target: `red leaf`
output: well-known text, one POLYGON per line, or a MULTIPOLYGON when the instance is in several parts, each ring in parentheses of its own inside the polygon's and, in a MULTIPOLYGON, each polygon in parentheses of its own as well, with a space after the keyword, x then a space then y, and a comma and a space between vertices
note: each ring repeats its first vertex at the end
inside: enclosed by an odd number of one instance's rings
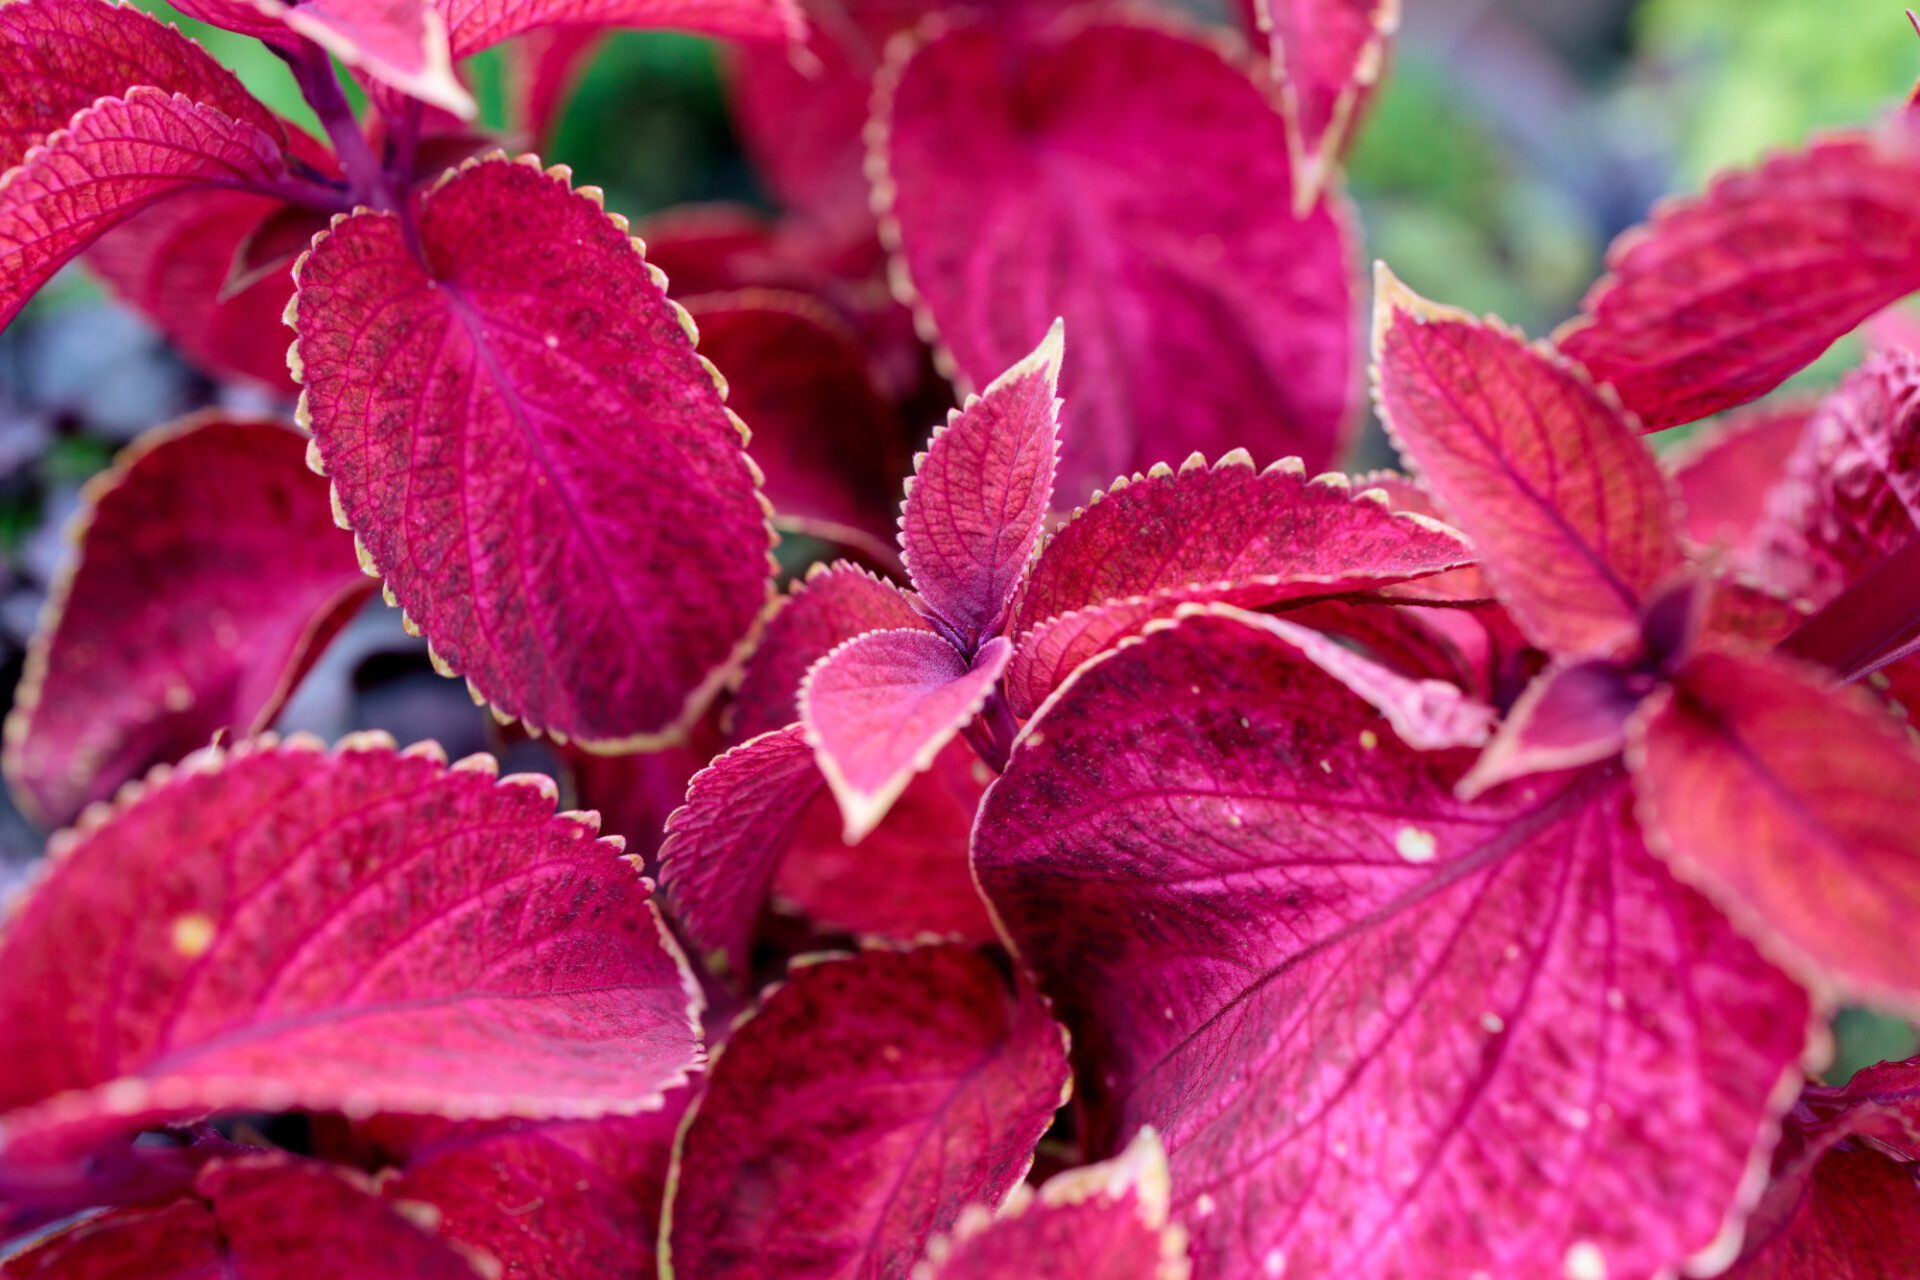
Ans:
POLYGON ((147 434, 87 489, 89 505, 74 571, 55 587, 8 721, 4 759, 7 780, 48 826, 62 824, 156 762, 176 760, 224 729, 245 738, 266 729, 306 669, 372 590, 354 561, 350 537, 333 527, 325 484, 305 470, 303 437, 281 424, 208 415, 147 434))
POLYGON ((931 627, 912 607, 903 591, 846 562, 811 566, 802 585, 777 605, 749 662, 731 708, 731 735, 736 739, 751 738, 799 720, 798 691, 808 669, 842 643, 870 631, 915 628, 931 632, 931 627))
POLYGON ((1847 135, 1821 141, 1804 152, 1774 157, 1755 170, 1720 175, 1702 196, 1658 208, 1651 223, 1620 238, 1609 253, 1610 274, 1589 292, 1581 316, 1555 335, 1560 347, 1601 382, 1610 383, 1650 431, 1684 423, 1764 395, 1877 310, 1920 286, 1920 165, 1893 136, 1847 135))
POLYGON ((104 98, 74 116, 70 126, 52 135, 24 161, 0 178, 0 325, 7 323, 61 266, 116 224, 168 196, 206 186, 269 188, 286 174, 279 140, 254 124, 234 119, 214 108, 148 86, 129 89, 124 98, 104 98))
POLYGON ((1332 472, 1309 481, 1296 459, 1255 472, 1245 451, 1237 449, 1209 470, 1197 453, 1176 474, 1167 467, 1117 482, 1051 535, 1018 598, 1009 632, 1020 641, 1007 681, 1014 713, 1026 716, 1081 662, 1189 601, 1221 600, 1252 607, 1374 588, 1469 563, 1474 553, 1458 535, 1423 516, 1394 514, 1378 493, 1355 495, 1347 477, 1332 472))
POLYGON ((1472 539, 1505 603, 1535 644, 1566 656, 1612 656, 1636 641, 1644 600, 1680 563, 1669 485, 1627 418, 1573 367, 1502 326, 1418 299, 1381 266, 1377 277, 1374 344, 1378 401, 1383 418, 1403 455, 1417 468, 1443 511, 1472 539))
POLYGON ((661 1269, 687 1280, 729 1277, 863 1277, 904 1280, 935 1234, 952 1230, 967 1204, 997 1202, 1020 1181, 1069 1084, 1063 1036, 1032 989, 1011 990, 997 963, 971 947, 940 945, 820 958, 793 969, 786 984, 772 989, 753 1018, 740 1026, 713 1065, 707 1090, 683 1128, 668 1193, 661 1269))
POLYGON ((767 536, 752 466, 678 310, 625 234, 586 194, 569 192, 564 173, 498 159, 466 167, 421 200, 420 235, 427 267, 410 255, 393 215, 363 212, 341 222, 296 267, 295 364, 323 462, 345 513, 398 601, 429 638, 443 669, 466 674, 477 695, 534 727, 599 747, 661 746, 685 734, 727 677, 767 593, 767 536))
POLYGON ((249 380, 289 396, 296 391, 287 371, 285 329, 279 321, 293 292, 289 263, 282 263, 234 295, 222 297, 239 249, 265 220, 294 207, 269 197, 224 190, 199 190, 177 196, 139 214, 95 243, 85 256, 86 263, 121 299, 150 319, 191 363, 212 374, 249 380))
POLYGON ((974 718, 1006 666, 1013 646, 1002 636, 987 642, 971 662, 942 637, 920 630, 876 631, 849 641, 815 664, 802 684, 798 700, 804 732, 845 820, 845 840, 853 844, 873 830, 915 774, 929 767, 941 749, 974 718))
POLYGON ((1679 531, 1698 547, 1710 551, 1743 551, 1766 510, 1769 492, 1779 480, 1816 405, 1804 400, 1787 400, 1777 403, 1770 401, 1703 426, 1665 460, 1685 511, 1679 531))
POLYGON ((646 1110, 700 1062, 697 989, 646 900, 649 890, 582 814, 554 815, 551 780, 523 774, 494 785, 492 757, 478 755, 450 772, 431 743, 403 754, 369 736, 330 756, 303 744, 201 752, 55 844, 59 859, 0 936, 0 967, 16 978, 0 991, 0 1119, 10 1156, 27 1161, 84 1149, 90 1138, 218 1109, 340 1109, 360 1116, 381 1109, 455 1116, 582 1115, 646 1110))
POLYGON ((871 156, 897 274, 909 277, 923 317, 937 327, 961 381, 979 384, 1024 356, 1056 316, 1064 316, 1075 346, 1062 371, 1065 446, 1057 494, 1076 502, 1110 478, 1199 450, 1211 457, 1243 444, 1264 461, 1296 453, 1317 469, 1337 454, 1352 414, 1353 287, 1345 213, 1326 203, 1295 221, 1284 122, 1246 73, 1199 39, 1143 25, 1096 21, 1055 25, 1020 41, 989 27, 960 25, 903 50, 878 81, 871 156))
POLYGON ((752 426, 754 458, 764 472, 763 490, 776 509, 775 526, 852 546, 882 564, 893 563, 896 506, 907 467, 904 431, 869 376, 859 336, 822 303, 801 293, 757 289, 686 298, 686 305, 700 329, 702 353, 728 378, 730 405, 752 426))
MULTIPOLYGON (((281 20, 293 31, 308 38, 374 80, 470 121, 478 115, 478 106, 454 73, 446 21, 434 0, 298 0, 280 11, 281 20)), ((276 0, 253 0, 264 12, 279 8, 276 0)))
POLYGON ((522 134, 530 138, 543 150, 550 147, 562 122, 568 103, 592 62, 605 45, 607 32, 590 26, 540 28, 524 33, 511 44, 507 65, 513 105, 511 117, 522 134))
POLYGON ((660 853, 661 881, 675 917, 709 969, 725 974, 748 974, 752 933, 781 857, 792 841, 808 804, 826 786, 799 724, 750 739, 720 756, 691 780, 685 805, 669 817, 660 853))
POLYGON ((1236 7, 1256 40, 1267 44, 1287 120, 1296 178, 1296 210, 1309 209, 1332 177, 1345 146, 1383 70, 1390 40, 1400 24, 1400 0, 1238 0, 1236 7))
POLYGON ((468 1258, 380 1198, 369 1180, 351 1171, 274 1153, 213 1161, 198 1176, 194 1195, 157 1209, 123 1209, 84 1219, 0 1265, 6 1280, 56 1276, 64 1280, 304 1280, 317 1276, 351 1276, 359 1280, 475 1280, 481 1273, 468 1258))
POLYGON ((1299 656, 1257 615, 1190 618, 1088 664, 1026 730, 976 824, 975 872, 1000 921, 1071 1029, 1091 1150, 1104 1152, 1145 1123, 1160 1130, 1172 1159, 1175 1216, 1193 1231, 1196 1273, 1228 1280, 1461 1276, 1645 1276, 1698 1256, 1702 1270, 1728 1258, 1776 1121, 1802 1078, 1797 1060, 1816 1033, 1807 999, 1643 849, 1620 774, 1596 769, 1507 788, 1476 804, 1453 796, 1467 753, 1414 753, 1384 731, 1373 711, 1299 656))
POLYGON ((1670 693, 1656 697, 1631 731, 1629 757, 1649 837, 1680 877, 1699 886, 1774 958, 1813 982, 1869 1001, 1920 1010, 1920 958, 1911 943, 1920 924, 1920 832, 1913 821, 1914 797, 1920 794, 1920 760, 1899 725, 1863 694, 1834 688, 1808 669, 1778 659, 1705 652, 1683 667, 1670 693))
POLYGON ((74 114, 106 96, 120 96, 134 86, 150 86, 204 103, 279 140, 285 140, 279 120, 241 85, 237 78, 176 29, 128 5, 103 3, 99 0, 17 0, 0 10, 0 170, 21 164, 28 150, 70 124, 74 114))
POLYGON ((907 483, 900 524, 902 555, 919 595, 968 653, 1001 630, 1007 610, 1031 562, 1049 510, 1055 475, 1059 402, 1056 397, 1063 346, 1063 327, 1057 319, 1037 349, 996 378, 980 396, 969 396, 963 409, 951 411, 946 425, 936 430, 926 452, 915 458, 915 476, 907 483))
POLYGON ((800 40, 805 34, 805 22, 796 0, 432 0, 450 30, 454 61, 466 58, 504 40, 538 28, 576 26, 666 28, 734 39, 771 41, 800 40))
POLYGON ((936 1242, 924 1270, 915 1269, 921 1280, 1023 1280, 1034 1275, 1073 1276, 1080 1280, 1187 1280, 1186 1230, 1168 1223, 1169 1184, 1165 1153, 1151 1128, 1143 1128, 1124 1153, 1112 1160, 1063 1172, 1048 1180, 1034 1196, 1023 1183, 1002 1213, 980 1204, 964 1213, 951 1239, 936 1242))

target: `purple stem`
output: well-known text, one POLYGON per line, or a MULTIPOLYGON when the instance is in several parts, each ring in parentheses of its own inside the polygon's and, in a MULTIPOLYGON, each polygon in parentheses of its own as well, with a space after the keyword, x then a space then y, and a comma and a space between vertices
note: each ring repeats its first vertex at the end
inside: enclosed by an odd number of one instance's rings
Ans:
POLYGON ((963 731, 963 736, 979 757, 998 773, 1005 770, 1019 727, 1000 689, 997 685, 989 695, 979 714, 963 731))
POLYGON ((1920 537, 1918 533, 1897 551, 1891 553, 1779 643, 1778 651, 1831 668, 1844 682, 1856 681, 1920 649, 1920 537))
POLYGON ((349 182, 349 201, 352 206, 364 205, 384 211, 398 211, 399 203, 389 175, 372 150, 344 94, 328 54, 311 40, 302 39, 299 53, 285 55, 302 94, 324 126, 349 182))

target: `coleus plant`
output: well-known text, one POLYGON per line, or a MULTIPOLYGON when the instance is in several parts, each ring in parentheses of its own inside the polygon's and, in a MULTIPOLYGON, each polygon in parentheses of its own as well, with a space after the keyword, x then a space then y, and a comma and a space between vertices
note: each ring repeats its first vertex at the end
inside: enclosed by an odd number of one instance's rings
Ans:
MULTIPOLYGON (((694 210, 639 248, 593 193, 466 130, 453 59, 517 29, 658 19, 741 36, 789 36, 794 14, 750 6, 196 7, 287 51, 334 149, 287 132, 177 32, 91 0, 6 5, 12 307, 121 212, 142 214, 95 256, 197 359, 260 373, 260 306, 292 324, 301 426, 210 416, 146 440, 93 487, 81 556, 33 653, 6 739, 9 780, 61 832, 0 938, 0 1186, 9 1276, 1014 1276, 1409 1276, 1902 1275, 1920 1223, 1920 1065, 1884 1063, 1843 1088, 1808 1087, 1838 998, 1914 1012, 1920 758, 1893 710, 1907 683, 1916 370, 1885 352, 1817 410, 1771 406, 1667 476, 1637 438, 1634 380, 1569 337, 1560 352, 1379 283, 1375 373, 1381 413, 1418 477, 1321 474, 1346 416, 1349 249, 1330 164, 1379 70, 1392 4, 1272 4, 1249 11, 1269 56, 1253 66, 1155 15, 1030 3, 951 13, 879 6, 815 13, 812 79, 769 50, 739 52, 734 103, 790 218, 776 225, 694 210), (642 856, 538 777, 369 734, 326 747, 261 730, 369 585, 365 569, 479 699, 574 750, 666 749, 577 777, 627 788, 642 856), (925 388, 895 314, 860 293, 874 250, 967 398, 914 463, 895 556, 875 528, 889 424, 925 388), (769 599, 768 519, 858 553, 769 599), (802 956, 763 912, 771 894, 858 944, 802 956), (327 49, 372 83, 369 127, 346 115, 327 49), (644 817, 717 747, 664 827, 644 817), (701 295, 669 301, 660 260, 701 295)), ((564 65, 579 33, 532 52, 564 65)))

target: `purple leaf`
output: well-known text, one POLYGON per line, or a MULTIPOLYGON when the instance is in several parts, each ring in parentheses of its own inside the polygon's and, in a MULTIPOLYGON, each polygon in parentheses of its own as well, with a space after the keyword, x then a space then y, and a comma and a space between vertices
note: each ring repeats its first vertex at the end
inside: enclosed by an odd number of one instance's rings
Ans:
POLYGON ((156 762, 176 760, 223 730, 247 738, 267 728, 303 673, 372 590, 356 563, 350 537, 332 525, 326 486, 303 467, 304 437, 279 423, 207 415, 147 434, 91 485, 75 570, 54 589, 8 721, 4 758, 7 779, 45 825, 61 825, 156 762))
POLYGON ((408 251, 398 218, 365 211, 340 222, 297 267, 294 356, 321 463, 332 478, 341 507, 398 602, 428 637, 442 669, 465 674, 479 697, 538 729, 604 749, 665 745, 685 734, 729 675, 768 592, 767 532, 752 465, 682 317, 627 236, 588 193, 569 191, 565 173, 498 159, 468 165, 421 200, 419 231, 426 267, 408 251))
POLYGON ((1008 663, 1013 645, 1002 636, 986 642, 972 662, 940 636, 916 629, 876 631, 845 643, 814 665, 802 684, 798 702, 802 726, 845 820, 845 840, 852 844, 872 831, 914 776, 929 767, 942 748, 974 719, 1008 663))
POLYGON ((1108 1151, 1145 1123, 1161 1131, 1172 1160, 1175 1216, 1193 1232, 1196 1273, 1228 1280, 1458 1276, 1645 1276, 1695 1258, 1702 1270, 1726 1263, 1815 1027, 1806 996, 1643 849, 1621 774, 1599 768, 1507 787, 1474 804, 1453 796, 1468 753, 1416 753, 1400 744, 1365 705, 1278 639, 1258 616, 1189 618, 1086 666, 1026 730, 976 827, 975 872, 1006 930, 1071 1029, 1091 1150, 1108 1151))
POLYGON ((1050 24, 1037 33, 960 22, 930 28, 887 67, 878 81, 869 162, 898 277, 909 279, 922 316, 935 326, 962 384, 980 385, 1023 356, 1061 315, 1074 341, 1060 377, 1067 408, 1057 496, 1075 502, 1109 479, 1199 450, 1210 457, 1244 445, 1263 462, 1296 453, 1317 469, 1337 455, 1353 416, 1353 271, 1344 214, 1325 201, 1296 221, 1285 124, 1255 80, 1206 41, 1137 19, 1050 24))
POLYGON ((1019 1183, 1069 1086, 1064 1037, 1031 987, 1011 989, 999 963, 968 946, 939 945, 822 957, 797 966, 735 1033, 711 1068, 708 1087, 681 1132, 668 1194, 661 1271, 688 1280, 737 1278, 905 1280, 935 1234, 951 1231, 968 1204, 996 1203, 1019 1183))
POLYGON ((1644 672, 1606 660, 1561 662, 1534 679, 1508 713, 1496 737, 1456 789, 1463 798, 1471 799, 1494 787, 1517 778, 1561 770, 1609 759, 1623 749, 1628 719, 1655 685, 1654 678, 1644 672))

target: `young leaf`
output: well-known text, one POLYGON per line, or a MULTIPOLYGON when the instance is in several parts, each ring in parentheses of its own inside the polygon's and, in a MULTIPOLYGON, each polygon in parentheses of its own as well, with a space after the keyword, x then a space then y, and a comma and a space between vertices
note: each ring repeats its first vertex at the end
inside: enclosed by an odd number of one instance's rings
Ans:
POLYGON ((6 324, 61 266, 118 223, 166 197, 200 187, 271 189, 286 173, 280 141, 257 124, 229 116, 218 109, 153 87, 134 87, 122 98, 106 97, 74 115, 69 126, 53 134, 23 162, 0 177, 0 325, 6 324))
POLYGON ((1063 347, 1063 326, 1056 320, 1039 346, 950 416, 946 425, 935 431, 927 451, 916 459, 915 476, 908 482, 900 522, 901 554, 917 590, 957 643, 969 654, 1000 631, 1007 610, 1029 566, 1051 504, 1058 445, 1058 385, 1063 347))
POLYGON ((453 60, 461 60, 509 38, 538 28, 579 26, 666 28, 740 40, 797 41, 805 35, 805 23, 796 0, 434 0, 434 7, 444 19, 450 32, 453 60))
POLYGON ((732 735, 737 739, 751 738, 798 721, 799 686, 810 668, 839 645, 869 631, 915 628, 932 631, 901 590, 844 561, 810 568, 803 584, 775 609, 747 666, 730 712, 732 735))
POLYGON ((680 313, 627 236, 588 193, 569 191, 564 172, 501 159, 467 165, 420 201, 421 266, 394 215, 366 211, 341 221, 296 267, 294 360, 319 453, 343 509, 396 598, 433 643, 437 658, 504 713, 596 748, 660 745, 686 733, 725 679, 768 593, 767 534, 753 467, 680 313))
POLYGON ((973 1206, 963 1215, 952 1238, 936 1240, 926 1262, 914 1270, 914 1280, 1020 1280, 1033 1275, 1072 1276, 1084 1280, 1187 1280, 1186 1230, 1168 1222, 1169 1178, 1164 1150, 1151 1127, 1143 1127, 1123 1153, 1109 1161, 1065 1171, 1048 1180, 1035 1195, 1020 1187, 999 1216, 985 1205, 973 1206))
POLYGON ((1003 636, 987 642, 971 662, 942 637, 915 629, 872 632, 848 642, 815 664, 802 683, 798 701, 802 726, 845 821, 845 841, 855 843, 873 830, 913 776, 929 767, 941 749, 975 717, 1008 663, 1012 646, 1003 636))
POLYGON ((1028 715, 1079 663, 1188 601, 1221 600, 1252 607, 1375 588, 1469 563, 1474 553, 1460 536, 1425 517, 1397 514, 1374 497, 1356 498, 1346 476, 1331 474, 1308 480, 1299 464, 1276 464, 1256 474, 1241 450, 1208 469, 1197 455, 1176 473, 1161 465, 1147 475, 1118 481, 1051 535, 1020 594, 1009 631, 1020 643, 1007 683, 1015 714, 1028 715))
POLYGON ((0 1264, 4 1280, 60 1277, 64 1280, 303 1280, 316 1276, 352 1276, 359 1280, 479 1280, 484 1274, 467 1255, 420 1223, 420 1213, 403 1213, 379 1197, 371 1180, 350 1170, 275 1153, 214 1160, 197 1177, 193 1195, 156 1208, 118 1209, 83 1219, 0 1264))
POLYGON ((1773 157, 1755 170, 1721 175, 1700 197, 1664 206, 1649 225, 1621 236, 1609 254, 1610 275, 1592 288, 1580 316, 1554 335, 1561 349, 1614 389, 1650 431, 1678 425, 1759 397, 1819 356, 1837 337, 1920 285, 1920 164, 1896 134, 1850 135, 1819 141, 1803 152, 1773 157))
POLYGON ((1566 657, 1613 656, 1638 638, 1640 611, 1649 593, 1680 564, 1670 489, 1651 454, 1614 404, 1564 361, 1506 329, 1414 296, 1382 266, 1377 271, 1374 346, 1377 396, 1382 417, 1404 456, 1420 472, 1441 508, 1472 539, 1510 611, 1536 644, 1566 657))
POLYGON ((76 568, 54 588, 7 722, 3 760, 9 785, 45 825, 62 825, 155 762, 176 760, 224 730, 246 738, 265 730, 306 669, 372 590, 356 563, 350 536, 333 527, 326 486, 303 466, 305 438, 278 422, 207 415, 147 434, 90 485, 76 568))
POLYGON ((1416 753, 1382 731, 1372 710, 1254 621, 1200 615, 1160 628, 1084 667, 1024 733, 976 824, 975 873, 1007 932, 1072 1030, 1090 1148, 1098 1154, 1144 1123, 1161 1131, 1172 1161, 1175 1216, 1193 1232, 1195 1272, 1228 1280, 1426 1276, 1647 1276, 1694 1258, 1703 1270, 1726 1263, 1814 1027, 1807 997, 1644 850, 1619 772, 1597 769, 1510 786, 1475 804, 1453 796, 1466 752, 1416 753))
POLYGON ((1920 832, 1913 820, 1914 797, 1920 794, 1920 760, 1899 724, 1862 694, 1836 689, 1811 670, 1777 659, 1711 652, 1698 655, 1681 670, 1670 692, 1655 698, 1631 731, 1629 759, 1650 840, 1682 878, 1699 886, 1776 959, 1820 987, 1833 987, 1857 999, 1920 1010, 1920 957, 1909 943, 1920 923, 1920 832))
POLYGON ((1336 455, 1352 414, 1353 276, 1344 211, 1326 201, 1296 220, 1285 125, 1252 78, 1206 42, 1157 27, 1115 19, 1049 26, 1036 35, 988 25, 956 25, 900 50, 877 82, 869 164, 898 279, 909 279, 922 317, 935 325, 961 381, 979 385, 1022 358, 1058 315, 1075 337, 1062 371, 1065 445, 1056 493, 1075 502, 1111 478, 1198 450, 1212 457, 1243 444, 1265 461, 1296 453, 1317 469, 1336 455))
POLYGON ((489 756, 449 771, 435 749, 396 753, 389 742, 360 738, 331 755, 297 743, 202 751, 57 841, 58 860, 0 935, 0 967, 14 978, 0 992, 0 1125, 10 1154, 23 1159, 81 1150, 90 1138, 218 1109, 395 1111, 454 1116, 581 1115, 645 1111, 700 1062, 697 989, 648 901, 649 889, 582 815, 554 815, 551 781, 521 774, 496 785, 489 756))
POLYGON ((359 69, 378 82, 468 121, 478 116, 478 105, 454 73, 446 23, 435 0, 296 0, 283 6, 276 0, 252 0, 264 12, 276 12, 289 29, 312 40, 349 66, 359 69))
POLYGON ((752 738, 720 756, 690 781, 685 805, 669 817, 660 853, 661 883, 675 918, 710 970, 737 975, 748 974, 751 935, 781 857, 793 839, 808 804, 826 786, 799 724, 752 738))
POLYGON ((904 1280, 935 1234, 951 1231, 968 1204, 997 1202, 1020 1182, 1069 1085, 1064 1038, 1040 997, 1024 984, 1012 990, 998 963, 968 946, 938 945, 819 958, 797 965, 715 1057, 707 1088, 680 1132, 667 1198, 660 1271, 683 1280, 816 1277, 904 1280))
POLYGON ((1456 788, 1461 796, 1469 799, 1512 779, 1608 760, 1624 747, 1628 720, 1656 682, 1648 673, 1602 659, 1559 663, 1534 679, 1511 708, 1493 741, 1456 788))
POLYGON ((20 164, 29 149, 70 124, 74 115, 103 97, 121 96, 134 86, 151 86, 213 107, 235 120, 250 124, 277 140, 285 140, 281 122, 243 87, 235 76, 177 30, 130 6, 94 0, 17 0, 0 8, 0 170, 20 164))
POLYGON ((1679 527, 1681 534, 1697 546, 1710 551, 1743 551, 1766 511, 1769 492, 1780 479, 1816 406, 1810 401, 1787 400, 1777 404, 1770 401, 1703 426, 1684 445, 1665 459, 1684 511, 1679 527))

